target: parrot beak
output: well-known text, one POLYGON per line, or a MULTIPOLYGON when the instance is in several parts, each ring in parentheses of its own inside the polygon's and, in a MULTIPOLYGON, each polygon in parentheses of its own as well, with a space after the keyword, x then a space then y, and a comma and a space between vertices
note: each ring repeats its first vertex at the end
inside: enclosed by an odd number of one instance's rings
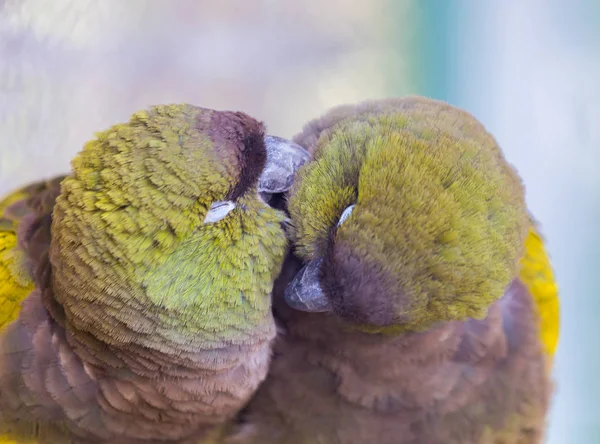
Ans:
POLYGON ((289 140, 274 136, 268 135, 264 138, 267 152, 267 159, 265 167, 262 174, 259 179, 259 183, 258 190, 261 195, 268 195, 284 193, 290 189, 293 183, 295 174, 298 169, 309 160, 310 154, 303 148, 299 145, 289 140))
POLYGON ((284 297, 287 304, 292 308, 300 311, 309 312, 325 312, 330 311, 331 307, 321 287, 319 280, 319 276, 321 265, 324 259, 318 259, 312 261, 302 268, 287 287, 284 293, 284 297))

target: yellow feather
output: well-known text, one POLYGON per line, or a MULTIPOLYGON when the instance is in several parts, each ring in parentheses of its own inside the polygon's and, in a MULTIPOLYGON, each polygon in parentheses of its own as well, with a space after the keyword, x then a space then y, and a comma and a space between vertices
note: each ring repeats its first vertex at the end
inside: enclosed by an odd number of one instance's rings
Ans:
POLYGON ((12 321, 17 317, 20 307, 21 302, 33 289, 33 284, 30 279, 27 279, 25 273, 18 273, 21 258, 15 248, 16 244, 16 234, 11 232, 0 231, 0 329, 12 321))
MULTIPOLYGON (((17 317, 20 307, 20 302, 33 290, 33 284, 31 279, 28 275, 23 263, 24 258, 22 253, 18 251, 16 230, 12 228, 4 228, 0 232, 0 329, 12 321, 17 317)), ((27 193, 21 189, 10 194, 0 201, 0 216, 2 216, 6 208, 20 199, 24 199, 28 197, 27 193)))
POLYGON ((528 288, 534 300, 540 319, 540 336, 546 353, 550 356, 554 355, 558 343, 560 318, 558 290, 549 257, 545 248, 543 240, 532 224, 525 242, 526 251, 521 263, 520 278, 528 288))
MULTIPOLYGON (((15 229, 0 229, 0 331, 19 315, 21 301, 33 290, 34 285, 23 264, 24 256, 17 248, 17 235, 15 229)), ((0 203, 0 216, 2 216, 5 209, 10 205, 21 199, 29 197, 27 193, 22 190, 18 190, 5 197, 0 203)), ((20 438, 18 441, 6 435, 0 437, 0 444, 24 444, 37 442, 37 440, 20 438)))

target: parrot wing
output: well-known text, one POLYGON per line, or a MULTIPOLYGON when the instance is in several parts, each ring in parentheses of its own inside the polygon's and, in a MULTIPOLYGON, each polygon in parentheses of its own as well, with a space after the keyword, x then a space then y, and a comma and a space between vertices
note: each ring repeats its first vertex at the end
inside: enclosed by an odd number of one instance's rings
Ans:
POLYGON ((19 189, 4 197, 0 202, 0 330, 18 316, 21 302, 34 288, 34 271, 39 260, 47 250, 50 243, 50 231, 51 215, 55 200, 60 191, 60 183, 65 176, 61 176, 50 180, 38 182, 19 189))
MULTIPOLYGON (((6 332, 8 327, 19 315, 24 300, 35 288, 35 272, 38 265, 47 253, 50 243, 50 228, 52 211, 55 200, 60 191, 60 183, 66 176, 61 176, 50 180, 37 182, 14 191, 0 200, 0 331, 6 332)), ((33 443, 53 432, 54 427, 48 424, 42 433, 39 422, 24 420, 2 425, 2 432, 8 432, 8 435, 0 436, 0 444, 33 443)), ((14 347, 19 348, 21 344, 16 340, 14 347)), ((13 401, 3 396, 3 402, 13 401)))
POLYGON ((560 322, 558 289, 549 256, 545 247, 543 238, 540 232, 538 224, 533 219, 525 244, 525 254, 521 261, 520 280, 525 284, 534 300, 536 309, 540 320, 540 334, 544 349, 548 356, 553 357, 558 343, 560 322))

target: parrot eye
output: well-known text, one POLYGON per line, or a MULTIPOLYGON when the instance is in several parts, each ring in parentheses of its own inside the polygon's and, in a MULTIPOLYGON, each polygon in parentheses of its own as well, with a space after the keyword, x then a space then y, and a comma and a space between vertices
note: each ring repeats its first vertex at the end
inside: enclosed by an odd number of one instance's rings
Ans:
POLYGON ((355 204, 349 206, 345 209, 340 217, 338 224, 338 227, 342 225, 346 219, 350 216, 353 211, 355 204))
POLYGON ((205 217, 204 224, 213 223, 223 219, 225 217, 236 207, 235 203, 231 201, 217 201, 212 204, 210 208, 205 217))

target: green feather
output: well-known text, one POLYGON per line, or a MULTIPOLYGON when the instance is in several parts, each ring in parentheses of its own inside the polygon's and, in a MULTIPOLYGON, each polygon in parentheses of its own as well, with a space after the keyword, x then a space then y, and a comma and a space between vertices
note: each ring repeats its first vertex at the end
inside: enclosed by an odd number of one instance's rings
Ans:
POLYGON ((394 332, 423 329, 438 321, 485 317, 489 304, 502 296, 508 283, 517 275, 529 224, 520 179, 504 159, 496 142, 474 118, 467 113, 439 102, 423 99, 407 99, 388 106, 367 106, 362 113, 353 115, 350 110, 343 108, 331 112, 329 119, 336 121, 320 135, 313 148, 314 160, 301 169, 289 199, 289 209, 294 225, 293 234, 297 252, 306 260, 325 256, 331 231, 348 205, 357 204, 351 215, 335 233, 335 242, 349 246, 356 257, 379 265, 382 273, 391 277, 401 291, 394 292, 398 300, 393 301, 397 325, 385 328, 362 326, 366 330, 394 332))
POLYGON ((249 336, 271 330, 270 294, 272 283, 280 269, 287 243, 280 224, 285 219, 283 214, 269 207, 257 198, 257 189, 251 189, 237 200, 237 206, 223 220, 204 225, 205 215, 213 202, 225 200, 237 182, 240 173, 233 159, 220 155, 219 149, 206 132, 197 130, 198 122, 209 122, 212 111, 185 105, 155 106, 151 110, 135 113, 128 124, 116 125, 96 136, 73 161, 73 175, 64 180, 54 213, 53 234, 53 262, 62 262, 54 274, 54 287, 57 299, 70 314, 73 324, 85 331, 93 330, 95 336, 109 343, 133 340, 147 344, 165 340, 188 345, 193 343, 206 348, 220 348, 226 343, 247 341, 249 336), (137 333, 151 337, 132 337, 137 333), (129 327, 121 330, 119 323, 129 327))

